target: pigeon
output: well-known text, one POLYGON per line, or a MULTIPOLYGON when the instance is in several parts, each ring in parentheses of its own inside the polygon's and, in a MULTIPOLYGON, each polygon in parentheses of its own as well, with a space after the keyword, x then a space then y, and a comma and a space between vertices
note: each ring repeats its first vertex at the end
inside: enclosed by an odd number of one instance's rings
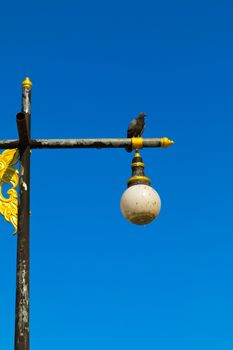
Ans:
POLYGON ((141 136, 144 130, 145 126, 145 122, 144 118, 145 118, 146 114, 145 112, 141 112, 136 119, 132 120, 128 127, 127 134, 127 138, 137 137, 141 136))
MULTIPOLYGON (((136 119, 132 120, 128 127, 127 134, 127 138, 138 137, 140 137, 142 134, 144 130, 145 126, 145 118, 146 114, 145 112, 141 112, 136 119)), ((133 149, 125 149, 129 152, 133 151, 131 150, 133 149)))

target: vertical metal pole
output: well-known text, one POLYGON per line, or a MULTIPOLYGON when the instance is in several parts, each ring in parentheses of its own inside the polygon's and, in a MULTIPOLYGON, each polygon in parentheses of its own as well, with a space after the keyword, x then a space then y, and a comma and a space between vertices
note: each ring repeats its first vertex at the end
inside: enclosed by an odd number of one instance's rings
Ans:
MULTIPOLYGON (((15 329, 15 350, 29 350, 30 346, 29 339, 29 281, 29 270, 30 266, 29 251, 30 236, 29 233, 29 222, 30 200, 30 148, 29 144, 19 144, 20 163, 19 176, 19 196, 18 219, 18 229, 17 252, 16 292, 15 329)), ((31 94, 31 90, 32 84, 27 77, 22 84, 22 112, 25 113, 28 136, 30 140, 30 116, 31 94)))

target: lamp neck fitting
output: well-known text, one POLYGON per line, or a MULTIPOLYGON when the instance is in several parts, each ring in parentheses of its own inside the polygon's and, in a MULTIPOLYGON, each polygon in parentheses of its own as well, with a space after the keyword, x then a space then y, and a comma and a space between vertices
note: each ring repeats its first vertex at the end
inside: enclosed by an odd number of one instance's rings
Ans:
POLYGON ((144 171, 144 164, 140 154, 137 149, 134 155, 131 166, 132 168, 132 177, 129 178, 127 182, 127 186, 130 187, 134 185, 141 184, 149 185, 151 184, 151 180, 147 177, 145 176, 144 171))

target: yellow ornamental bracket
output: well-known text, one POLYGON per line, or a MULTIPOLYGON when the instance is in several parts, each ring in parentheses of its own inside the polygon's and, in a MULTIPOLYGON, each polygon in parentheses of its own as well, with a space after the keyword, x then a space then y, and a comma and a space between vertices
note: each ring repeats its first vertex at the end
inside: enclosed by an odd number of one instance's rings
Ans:
POLYGON ((18 161, 18 149, 9 149, 11 150, 6 150, 0 154, 0 214, 3 215, 6 221, 11 222, 15 229, 14 234, 16 234, 17 230, 18 208, 18 197, 16 189, 19 181, 18 174, 18 170, 14 166, 18 161), (4 184, 13 185, 7 191, 8 198, 5 197, 2 192, 4 184))

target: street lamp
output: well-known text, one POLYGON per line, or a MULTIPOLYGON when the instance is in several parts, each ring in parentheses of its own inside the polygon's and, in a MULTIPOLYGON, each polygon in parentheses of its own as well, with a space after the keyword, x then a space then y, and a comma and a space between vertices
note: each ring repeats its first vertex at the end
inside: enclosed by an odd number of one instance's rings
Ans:
POLYGON ((0 149, 6 149, 0 156, 0 212, 6 220, 12 223, 17 234, 17 258, 16 281, 15 337, 14 350, 29 350, 30 343, 29 330, 29 313, 30 307, 29 303, 30 285, 30 256, 29 254, 30 242, 30 163, 31 149, 52 148, 60 149, 61 148, 119 148, 136 150, 132 164, 133 175, 128 181, 128 188, 124 193, 121 200, 121 208, 124 216, 133 223, 140 224, 146 224, 150 222, 159 214, 160 208, 160 200, 157 192, 150 187, 150 181, 144 174, 144 164, 138 150, 147 147, 167 147, 174 142, 166 138, 150 138, 144 139, 140 137, 111 139, 113 138, 89 139, 31 139, 31 95, 32 83, 28 77, 22 82, 22 110, 16 117, 19 138, 16 140, 0 140, 0 149), (12 186, 7 192, 8 198, 4 197, 1 190, 4 183, 8 184, 12 186), (19 159, 19 172, 14 166, 19 159), (18 185, 18 196, 16 189, 18 185))

